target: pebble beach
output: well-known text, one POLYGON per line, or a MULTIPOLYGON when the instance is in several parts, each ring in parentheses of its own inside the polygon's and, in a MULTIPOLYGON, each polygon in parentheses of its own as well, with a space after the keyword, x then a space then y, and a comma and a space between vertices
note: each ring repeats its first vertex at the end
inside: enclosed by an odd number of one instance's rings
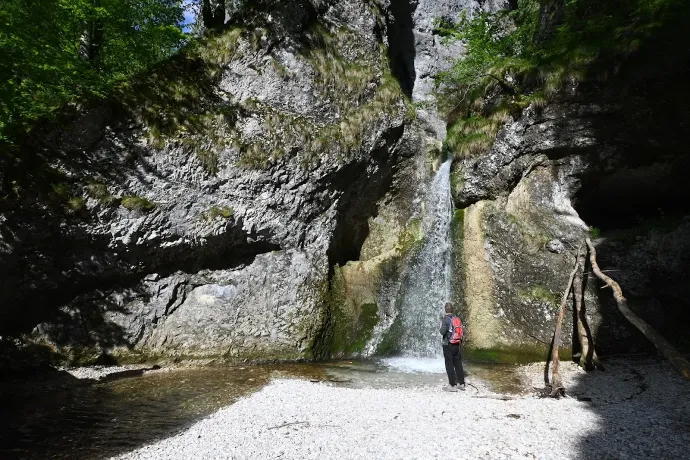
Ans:
POLYGON ((343 385, 294 379, 275 379, 259 391, 204 418, 178 434, 113 458, 118 460, 207 459, 361 459, 378 458, 395 459, 458 458, 514 459, 565 459, 688 458, 690 450, 690 384, 677 375, 667 363, 651 359, 621 360, 607 362, 606 372, 586 373, 570 363, 563 363, 561 372, 568 395, 563 399, 541 398, 537 390, 543 383, 543 365, 537 364, 521 367, 526 388, 523 393, 505 397, 490 390, 486 383, 470 377, 466 391, 453 393, 442 392, 440 386, 424 386, 409 388, 349 388, 343 385))

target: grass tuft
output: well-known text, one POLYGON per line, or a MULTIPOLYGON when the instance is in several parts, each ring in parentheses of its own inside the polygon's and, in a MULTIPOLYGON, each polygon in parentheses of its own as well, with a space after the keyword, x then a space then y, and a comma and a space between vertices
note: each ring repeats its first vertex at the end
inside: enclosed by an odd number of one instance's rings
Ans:
POLYGON ((234 215, 234 211, 232 208, 225 206, 212 206, 207 212, 206 210, 205 216, 207 219, 212 221, 218 217, 220 217, 224 219, 228 219, 234 215))
POLYGON ((127 209, 140 212, 148 212, 152 210, 155 206, 155 204, 145 198, 137 196, 124 196, 121 201, 121 205, 127 209))
POLYGON ((98 182, 91 182, 85 186, 85 191, 88 196, 97 200, 101 203, 105 205, 111 205, 117 201, 117 200, 110 192, 105 184, 98 182))

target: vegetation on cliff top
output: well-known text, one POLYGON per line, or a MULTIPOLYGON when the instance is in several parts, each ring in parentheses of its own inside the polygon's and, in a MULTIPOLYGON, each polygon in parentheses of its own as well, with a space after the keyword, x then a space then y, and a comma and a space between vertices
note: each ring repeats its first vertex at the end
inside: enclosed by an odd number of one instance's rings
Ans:
POLYGON ((0 141, 11 141, 15 132, 25 130, 37 119, 45 116, 66 104, 93 95, 102 95, 115 83, 147 69, 155 63, 169 56, 186 43, 186 37, 182 30, 184 8, 182 0, 45 0, 29 2, 21 0, 5 0, 0 11, 0 48, 3 63, 0 72, 0 141))
POLYGON ((605 2, 593 0, 519 0, 517 8, 490 13, 482 12, 471 18, 464 14, 457 23, 446 20, 437 21, 437 31, 449 40, 460 40, 465 44, 466 54, 447 71, 438 75, 437 82, 441 106, 449 122, 447 145, 457 158, 484 152, 490 147, 496 134, 505 121, 518 115, 530 104, 543 105, 546 101, 566 88, 587 81, 604 81, 616 75, 625 61, 641 51, 647 43, 662 35, 668 36, 663 45, 665 54, 687 53, 687 43, 682 37, 683 31, 673 24, 689 23, 690 10, 684 0, 617 0, 605 2))

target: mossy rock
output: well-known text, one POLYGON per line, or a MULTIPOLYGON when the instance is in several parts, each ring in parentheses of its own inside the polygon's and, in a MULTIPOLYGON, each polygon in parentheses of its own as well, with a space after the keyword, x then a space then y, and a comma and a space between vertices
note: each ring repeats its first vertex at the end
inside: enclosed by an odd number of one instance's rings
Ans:
POLYGON ((332 333, 330 348, 331 356, 348 356, 360 354, 372 336, 373 330, 378 322, 378 306, 373 298, 373 291, 377 289, 378 279, 372 279, 378 276, 378 267, 373 267, 373 272, 361 264, 351 267, 336 267, 331 284, 330 308, 332 333), (353 292, 357 287, 362 287, 358 292, 353 292), (356 281, 349 284, 348 281, 356 281))
POLYGON ((526 300, 532 300, 534 301, 548 304, 554 307, 557 307, 559 302, 559 294, 553 292, 547 287, 543 285, 539 284, 535 284, 528 289, 519 292, 519 297, 526 300))
POLYGON ((378 356, 390 356, 400 352, 399 347, 401 334, 403 333, 402 323, 399 316, 398 316, 383 335, 377 346, 375 353, 378 356))
POLYGON ((147 212, 152 210, 155 206, 155 204, 145 198, 137 196, 124 196, 121 201, 121 205, 127 209, 140 212, 147 212))
POLYGON ((373 328, 378 324, 378 307, 375 303, 360 305, 360 312, 356 319, 353 320, 342 315, 337 316, 336 322, 334 326, 334 335, 332 349, 332 354, 337 355, 343 354, 347 356, 360 354, 368 342, 372 337, 373 328))
POLYGON ((204 214, 207 219, 211 221, 218 217, 225 219, 229 219, 234 215, 234 211, 232 208, 225 206, 213 206, 204 214))

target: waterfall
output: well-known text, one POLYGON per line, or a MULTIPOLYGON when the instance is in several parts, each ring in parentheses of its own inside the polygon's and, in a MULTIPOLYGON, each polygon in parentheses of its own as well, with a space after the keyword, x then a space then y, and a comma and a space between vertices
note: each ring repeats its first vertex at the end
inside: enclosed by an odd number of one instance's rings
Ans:
POLYGON ((400 349, 404 355, 418 357, 432 357, 441 355, 439 328, 440 318, 445 302, 450 301, 451 285, 451 235, 452 203, 450 185, 450 173, 451 161, 447 160, 440 166, 433 179, 426 198, 426 209, 422 224, 425 236, 420 251, 410 267, 406 278, 399 312, 401 319, 403 333, 400 339, 400 349))

